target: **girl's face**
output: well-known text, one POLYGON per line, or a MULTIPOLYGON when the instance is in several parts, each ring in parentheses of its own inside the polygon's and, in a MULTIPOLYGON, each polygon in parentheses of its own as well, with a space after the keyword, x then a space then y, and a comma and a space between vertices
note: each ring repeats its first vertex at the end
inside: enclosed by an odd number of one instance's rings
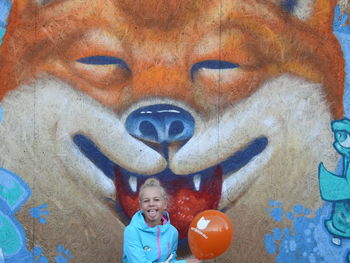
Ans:
POLYGON ((161 218, 163 215, 164 211, 167 207, 167 203, 165 199, 162 195, 161 190, 157 187, 146 187, 142 192, 140 198, 140 207, 144 215, 145 220, 148 225, 154 227, 152 226, 160 225, 161 223, 161 218))

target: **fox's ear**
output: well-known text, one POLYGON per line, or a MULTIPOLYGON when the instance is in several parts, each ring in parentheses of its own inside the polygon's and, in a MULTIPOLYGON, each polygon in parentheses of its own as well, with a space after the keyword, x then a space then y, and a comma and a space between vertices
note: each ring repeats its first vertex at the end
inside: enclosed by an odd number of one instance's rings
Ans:
POLYGON ((306 22, 307 23, 317 30, 329 30, 333 23, 333 19, 336 6, 339 5, 344 13, 349 6, 348 0, 302 0, 296 1, 286 0, 282 0, 281 3, 282 7, 295 17, 306 22))
POLYGON ((337 5, 337 0, 304 0, 298 1, 282 0, 281 3, 282 7, 298 19, 303 20, 311 24, 325 24, 329 23, 332 18, 335 6, 337 5))
POLYGON ((311 16, 309 20, 309 23, 313 26, 320 29, 326 29, 330 27, 333 24, 334 10, 337 4, 337 0, 315 0, 314 7, 311 16))

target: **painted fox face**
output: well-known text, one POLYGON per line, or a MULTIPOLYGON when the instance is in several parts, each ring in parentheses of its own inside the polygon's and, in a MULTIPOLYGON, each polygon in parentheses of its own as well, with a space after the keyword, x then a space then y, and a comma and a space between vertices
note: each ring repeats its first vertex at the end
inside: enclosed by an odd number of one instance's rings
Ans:
MULTIPOLYGON (((268 226, 264 212, 269 199, 278 199, 291 206, 299 202, 315 208, 319 202, 316 167, 320 159, 334 161, 332 147, 318 147, 320 141, 331 144, 332 137, 328 128, 331 119, 342 115, 343 63, 341 52, 331 28, 335 1, 325 0, 293 1, 272 0, 268 1, 248 0, 212 1, 204 0, 162 1, 144 0, 136 2, 131 0, 109 1, 20 1, 14 2, 2 48, 0 80, 0 96, 5 118, 0 127, 2 144, 0 154, 3 166, 19 175, 34 188, 39 185, 40 191, 32 191, 37 200, 50 203, 63 213, 62 203, 67 202, 80 207, 88 223, 104 225, 101 233, 116 241, 120 235, 115 217, 125 223, 138 209, 138 187, 150 176, 157 177, 167 189, 170 199, 169 210, 172 222, 178 229, 182 238, 186 236, 189 223, 198 212, 208 209, 225 209, 237 227, 236 237, 241 241, 251 240, 247 230, 253 226, 259 229, 253 234, 259 236, 268 226), (111 210, 106 197, 117 200, 117 212, 111 210)), ((235 253, 242 259, 247 249, 235 253)), ((52 222, 52 236, 58 230, 52 222)), ((53 220, 60 221, 59 212, 53 220)), ((244 257, 260 254, 256 252, 244 257)))

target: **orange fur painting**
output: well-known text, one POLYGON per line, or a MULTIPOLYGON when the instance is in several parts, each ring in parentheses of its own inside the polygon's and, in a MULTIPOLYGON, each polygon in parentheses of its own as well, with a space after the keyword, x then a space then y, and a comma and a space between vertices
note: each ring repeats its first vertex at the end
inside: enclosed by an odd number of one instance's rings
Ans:
MULTIPOLYGON (((303 218, 311 220, 324 204, 319 192, 318 165, 322 161, 328 169, 335 169, 339 157, 332 147, 333 137, 330 125, 332 120, 342 118, 345 75, 345 63, 341 47, 333 32, 334 11, 339 3, 343 9, 347 1, 323 0, 120 0, 13 0, 0 54, 0 105, 3 113, 0 128, 0 222, 8 221, 7 236, 12 238, 11 245, 0 239, 0 255, 9 262, 70 262, 123 262, 123 230, 138 209, 138 188, 146 179, 153 176, 159 179, 170 197, 168 210, 173 224, 179 231, 179 259, 192 256, 187 244, 187 232, 192 219, 200 212, 210 209, 222 210, 232 221, 234 232, 233 242, 224 254, 207 262, 305 262, 279 254, 266 240, 273 235, 276 245, 283 239, 279 236, 273 211, 295 211, 302 206, 303 218)), ((289 250, 303 259, 310 258, 305 246, 297 243, 289 250)), ((279 229, 292 229, 294 220, 277 220, 279 229)))

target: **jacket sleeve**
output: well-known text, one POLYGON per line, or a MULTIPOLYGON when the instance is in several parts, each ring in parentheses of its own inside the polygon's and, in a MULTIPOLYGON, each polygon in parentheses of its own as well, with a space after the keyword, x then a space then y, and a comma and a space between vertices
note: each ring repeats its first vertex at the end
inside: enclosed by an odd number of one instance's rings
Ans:
POLYGON ((124 233, 124 257, 126 257, 128 263, 151 263, 153 262, 148 260, 144 251, 142 247, 142 245, 137 232, 138 231, 136 228, 132 227, 126 227, 124 233))
POLYGON ((170 262, 173 263, 186 263, 186 260, 179 260, 175 259, 177 258, 178 239, 178 232, 175 228, 175 233, 174 238, 172 242, 171 252, 174 256, 172 261, 170 262))

